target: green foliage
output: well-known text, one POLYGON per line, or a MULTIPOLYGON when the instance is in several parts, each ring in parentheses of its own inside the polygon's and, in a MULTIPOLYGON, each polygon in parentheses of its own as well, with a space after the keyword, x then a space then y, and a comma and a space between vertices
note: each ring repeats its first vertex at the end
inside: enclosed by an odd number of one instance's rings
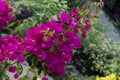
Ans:
POLYGON ((62 0, 21 0, 14 2, 14 12, 13 12, 15 17, 16 25, 14 25, 15 29, 16 30, 12 31, 12 33, 18 36, 18 35, 25 36, 25 34, 24 34, 26 29, 30 29, 33 26, 37 26, 42 22, 46 22, 51 20, 52 19, 57 19, 57 17, 62 11, 66 11, 68 9, 67 2, 68 1, 62 0), (29 15, 31 16, 28 16, 29 15))
POLYGON ((54 18, 58 18, 57 17, 61 11, 65 11, 68 7, 67 6, 67 2, 63 0, 33 0, 35 1, 31 0, 19 0, 21 1, 17 1, 15 6, 18 8, 21 6, 26 6, 31 7, 34 13, 34 16, 41 22, 50 20, 54 18))
POLYGON ((17 63, 17 67, 16 72, 20 74, 23 72, 23 68, 21 64, 19 63, 17 63))
POLYGON ((92 29, 88 32, 88 37, 87 39, 82 41, 83 45, 83 48, 79 50, 79 49, 75 51, 75 54, 73 60, 73 65, 74 63, 77 67, 77 68, 81 73, 91 75, 106 75, 112 73, 120 74, 119 73, 120 69, 119 68, 120 64, 119 63, 119 58, 118 60, 119 55, 118 55, 120 51, 118 46, 117 48, 117 46, 113 44, 112 40, 109 39, 105 37, 105 35, 103 33, 105 29, 104 27, 108 25, 106 24, 105 23, 105 22, 97 20, 96 21, 92 20, 95 23, 92 25, 92 29))
POLYGON ((8 74, 7 76, 6 73, 5 73, 8 68, 9 68, 10 64, 8 63, 1 63, 0 66, 0 80, 9 80, 8 74))
POLYGON ((15 27, 14 31, 11 33, 14 34, 17 36, 19 36, 19 35, 24 37, 25 35, 25 30, 33 28, 31 27, 34 26, 37 24, 37 19, 36 21, 34 17, 29 17, 29 18, 22 20, 24 21, 20 24, 16 26, 18 27, 15 27))
POLYGON ((20 78, 18 79, 20 80, 30 80, 28 76, 24 76, 20 78))
POLYGON ((116 26, 120 27, 120 19, 118 18, 119 19, 112 20, 112 23, 116 26))
POLYGON ((68 1, 68 5, 71 9, 73 6, 80 7, 86 2, 88 1, 86 0, 66 0, 68 1))
POLYGON ((86 76, 88 75, 83 76, 83 75, 78 73, 78 72, 75 68, 74 66, 69 64, 68 66, 67 64, 66 71, 66 76, 64 77, 57 77, 53 76, 53 80, 95 80, 95 77, 93 76, 86 76))

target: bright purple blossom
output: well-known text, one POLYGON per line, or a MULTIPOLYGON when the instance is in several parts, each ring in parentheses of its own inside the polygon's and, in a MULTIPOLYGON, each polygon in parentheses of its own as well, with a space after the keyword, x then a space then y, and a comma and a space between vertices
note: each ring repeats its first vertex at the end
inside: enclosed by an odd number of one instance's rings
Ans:
POLYGON ((49 73, 53 73, 58 76, 65 76, 66 72, 65 71, 66 63, 71 61, 72 60, 72 56, 73 50, 77 48, 81 48, 82 46, 80 39, 79 35, 78 37, 78 32, 81 32, 82 36, 82 38, 87 38, 86 33, 91 27, 88 20, 84 20, 86 24, 86 26, 82 26, 81 24, 83 24, 78 20, 80 17, 78 13, 76 8, 74 7, 72 10, 72 14, 70 14, 63 12, 60 15, 58 19, 59 19, 58 21, 54 20, 50 20, 52 21, 46 23, 42 23, 39 27, 34 27, 30 30, 27 30, 26 33, 26 38, 25 36, 24 41, 25 51, 28 52, 32 53, 38 57, 41 61, 45 61, 45 65, 47 68, 49 73))
POLYGON ((17 78, 15 79, 19 78, 19 74, 17 73, 15 73, 14 76, 14 78, 17 78))
POLYGON ((16 66, 12 66, 9 68, 9 72, 10 72, 14 73, 16 70, 16 66))
POLYGON ((77 20, 73 20, 72 22, 71 20, 71 25, 72 27, 76 27, 79 23, 77 20))
POLYGON ((23 62, 25 61, 25 56, 22 54, 18 54, 18 62, 22 63, 23 62))
POLYGON ((67 22, 71 20, 71 15, 67 13, 63 12, 62 12, 59 17, 59 19, 63 22, 67 22))
POLYGON ((9 60, 13 61, 17 59, 17 54, 15 52, 11 51, 11 53, 10 51, 8 56, 9 60))
POLYGON ((16 37, 12 35, 8 35, 8 36, 5 37, 7 38, 0 38, 0 62, 5 62, 7 58, 9 61, 14 61, 18 59, 18 62, 23 62, 25 58, 24 57, 22 53, 21 52, 23 51, 24 47, 22 44, 23 43, 18 40, 19 37, 16 37))
POLYGON ((42 80, 48 80, 48 78, 47 77, 43 77, 42 80))
POLYGON ((4 55, 2 54, 0 54, 0 62, 5 62, 6 60, 4 55))
POLYGON ((78 20, 80 19, 80 15, 78 14, 76 6, 75 8, 74 6, 71 10, 71 15, 78 20))

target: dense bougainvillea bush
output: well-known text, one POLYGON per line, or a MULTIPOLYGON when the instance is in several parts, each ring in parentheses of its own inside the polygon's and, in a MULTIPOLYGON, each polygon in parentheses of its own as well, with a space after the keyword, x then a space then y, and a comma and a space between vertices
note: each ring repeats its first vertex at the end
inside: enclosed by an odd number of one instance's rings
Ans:
MULTIPOLYGON (((40 24, 41 25, 37 27, 33 26, 32 29, 30 29, 26 30, 26 35, 23 39, 21 36, 15 36, 11 34, 8 34, 8 35, 4 37, 0 37, 0 65, 2 70, 3 68, 3 73, 1 70, 1 73, 0 78, 3 79, 3 76, 6 76, 5 71, 8 69, 10 72, 15 73, 14 76, 14 78, 18 78, 21 73, 21 71, 17 70, 18 66, 22 63, 27 59, 27 56, 32 54, 36 56, 41 62, 42 63, 44 63, 44 66, 47 71, 47 73, 51 73, 55 75, 56 76, 65 76, 66 72, 65 71, 65 67, 67 63, 71 61, 72 57, 73 50, 77 48, 81 48, 82 46, 82 44, 80 40, 81 38, 85 38, 87 37, 86 33, 91 27, 91 26, 88 19, 87 20, 86 14, 84 8, 81 9, 83 10, 80 10, 84 12, 84 16, 83 14, 82 17, 76 8, 77 7, 73 7, 70 14, 65 12, 61 12, 57 20, 54 20, 54 19, 48 22, 44 23, 44 22, 40 24), (79 32, 82 35, 78 35, 79 32), (13 65, 16 64, 18 65, 13 65)), ((8 22, 12 21, 13 18, 11 14, 12 10, 9 6, 5 1, 0 1, 0 3, 2 7, 0 7, 0 10, 2 10, 1 17, 3 19, 1 22, 1 31, 3 26, 5 27, 6 26, 8 22), (4 26, 3 24, 4 22, 4 26)))

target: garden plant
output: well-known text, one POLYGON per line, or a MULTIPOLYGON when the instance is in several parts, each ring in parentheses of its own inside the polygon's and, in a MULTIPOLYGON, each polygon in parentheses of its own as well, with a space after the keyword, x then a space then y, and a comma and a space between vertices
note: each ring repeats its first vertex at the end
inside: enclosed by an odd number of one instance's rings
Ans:
MULTIPOLYGON (((33 64, 30 64, 31 68, 37 68, 38 70, 38 74, 41 74, 41 71, 44 71, 45 74, 49 74, 57 76, 65 76, 66 73, 65 68, 66 64, 72 60, 73 49, 80 48, 82 47, 82 44, 80 40, 81 38, 85 38, 87 37, 86 33, 91 27, 89 21, 86 16, 87 12, 86 13, 83 7, 82 10, 84 13, 82 16, 78 11, 76 7, 73 7, 71 11, 71 13, 61 12, 57 19, 51 19, 50 21, 44 22, 44 19, 37 28, 36 25, 30 26, 31 28, 26 29, 26 31, 25 36, 19 35, 17 35, 17 30, 14 34, 13 32, 15 27, 16 26, 21 24, 25 21, 21 20, 35 15, 37 15, 30 12, 32 11, 29 12, 29 10, 35 10, 33 9, 32 9, 28 6, 22 6, 21 12, 20 13, 16 15, 14 11, 14 15, 12 15, 12 10, 13 12, 12 6, 11 8, 6 1, 0 1, 1 11, 1 22, 0 29, 1 27, 0 48, 0 63, 1 69, 0 74, 0 79, 3 80, 9 79, 9 78, 6 74, 7 69, 10 73, 14 73, 14 78, 19 78, 19 76, 22 72, 23 71, 21 63, 22 64, 26 59, 27 61, 33 64), (23 14, 28 13, 31 15, 27 16, 26 14, 26 16, 23 14), (16 24, 15 20, 18 20, 17 24, 16 24), (79 32, 82 35, 78 35, 79 32), (28 59, 30 56, 30 60, 28 59), (15 19, 13 18, 16 17, 15 19), (26 11, 27 9, 27 13, 26 11), (19 15, 19 19, 18 17, 19 15)), ((37 18, 35 17, 34 17, 35 19, 37 18)), ((36 21, 40 22, 37 20, 36 20, 36 21)))
MULTIPOLYGON (((0 0, 0 80, 10 80, 10 77, 13 77, 14 80, 49 80, 48 76, 55 80, 120 80, 120 68, 119 70, 120 64, 119 56, 120 51, 120 47, 115 45, 112 40, 105 36, 105 31, 109 29, 103 28, 110 25, 105 22, 98 19, 100 13, 98 9, 103 7, 105 2, 105 8, 107 5, 110 9, 110 5, 106 4, 105 1, 99 0, 101 2, 93 2, 92 4, 86 5, 87 0, 0 0), (20 77, 24 70, 23 64, 27 61, 29 67, 27 71, 28 72, 36 73, 32 79, 27 75, 20 77), (8 72, 14 75, 9 76, 8 72), (95 13, 90 12, 95 9, 95 13)), ((119 1, 115 0, 113 1, 119 1)))

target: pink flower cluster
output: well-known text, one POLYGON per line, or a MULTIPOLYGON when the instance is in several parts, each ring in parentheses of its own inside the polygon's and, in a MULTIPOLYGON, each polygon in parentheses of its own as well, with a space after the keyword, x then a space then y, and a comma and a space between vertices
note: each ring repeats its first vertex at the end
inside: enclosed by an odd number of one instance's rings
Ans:
MULTIPOLYGON (((58 76, 65 76, 65 69, 66 63, 71 61, 72 57, 73 49, 77 48, 81 48, 82 46, 80 39, 81 38, 86 38, 86 33, 91 27, 90 23, 89 22, 86 18, 83 19, 84 23, 80 21, 81 17, 78 13, 76 8, 74 7, 73 6, 71 13, 72 14, 70 14, 63 12, 62 12, 58 18, 58 20, 51 20, 51 21, 46 23, 42 23, 39 27, 34 27, 30 30, 27 30, 26 32, 26 36, 23 40, 21 37, 16 37, 12 35, 9 35, 4 38, 0 38, 0 62, 4 62, 15 61, 22 63, 25 59, 24 53, 23 55, 22 52, 27 52, 32 53, 37 56, 40 60, 45 62, 45 65, 48 70, 49 73, 53 73, 57 75, 58 76), (80 38, 78 35, 78 33, 81 33, 82 35, 80 38), (84 27, 83 23, 86 25, 84 27)), ((6 25, 6 20, 11 21, 12 19, 10 13, 12 10, 12 9, 8 7, 7 3, 3 1, 0 1, 0 23, 0 28, 1 28, 6 25)), ((11 66, 9 69, 9 71, 14 73, 16 71, 16 67, 15 66, 11 66)), ((13 76, 16 78, 20 77, 19 76, 19 74, 17 73, 13 76)))
POLYGON ((19 74, 16 72, 16 66, 11 66, 9 67, 9 72, 15 73, 14 75, 14 78, 18 78, 19 77, 19 74), (16 72, 16 73, 15 72, 16 72))
POLYGON ((0 38, 0 62, 4 62, 15 61, 17 60, 17 62, 21 62, 20 63, 24 61, 25 59, 25 57, 22 53, 24 47, 23 46, 21 43, 21 37, 15 37, 11 35, 9 35, 5 38, 0 38))
MULTIPOLYGON (((25 58, 25 56, 26 55, 22 54, 22 52, 24 48, 23 44, 22 43, 22 38, 20 37, 16 37, 12 35, 8 35, 8 36, 5 37, 7 38, 0 38, 0 62, 4 62, 9 63, 9 62, 13 63, 16 62, 20 63, 24 62, 25 58)), ((15 73, 14 76, 14 78, 18 78, 19 76, 19 74, 14 72, 16 72, 16 66, 12 66, 12 64, 9 68, 9 72, 15 73)))
POLYGON ((76 8, 74 7, 73 6, 71 13, 72 14, 67 14, 69 13, 62 12, 58 18, 58 21, 54 20, 50 20, 52 21, 46 23, 42 23, 39 27, 34 27, 30 30, 27 30, 26 33, 26 38, 25 36, 24 41, 25 51, 30 52, 34 54, 43 61, 45 61, 45 65, 48 69, 48 72, 53 73, 54 73, 58 76, 65 76, 65 69, 66 63, 71 61, 72 57, 72 55, 73 49, 77 48, 81 48, 82 46, 81 41, 80 43, 80 38, 77 34, 79 33, 77 32, 81 32, 82 36, 82 38, 86 38, 86 33, 91 27, 88 20, 86 19, 84 19, 85 26, 81 26, 82 22, 79 21, 80 17, 78 13, 76 8))
POLYGON ((0 0, 0 29, 1 31, 2 27, 6 26, 7 22, 11 22, 13 20, 13 16, 11 15, 12 9, 13 8, 10 8, 8 4, 7 5, 6 1, 2 0, 0 0))

